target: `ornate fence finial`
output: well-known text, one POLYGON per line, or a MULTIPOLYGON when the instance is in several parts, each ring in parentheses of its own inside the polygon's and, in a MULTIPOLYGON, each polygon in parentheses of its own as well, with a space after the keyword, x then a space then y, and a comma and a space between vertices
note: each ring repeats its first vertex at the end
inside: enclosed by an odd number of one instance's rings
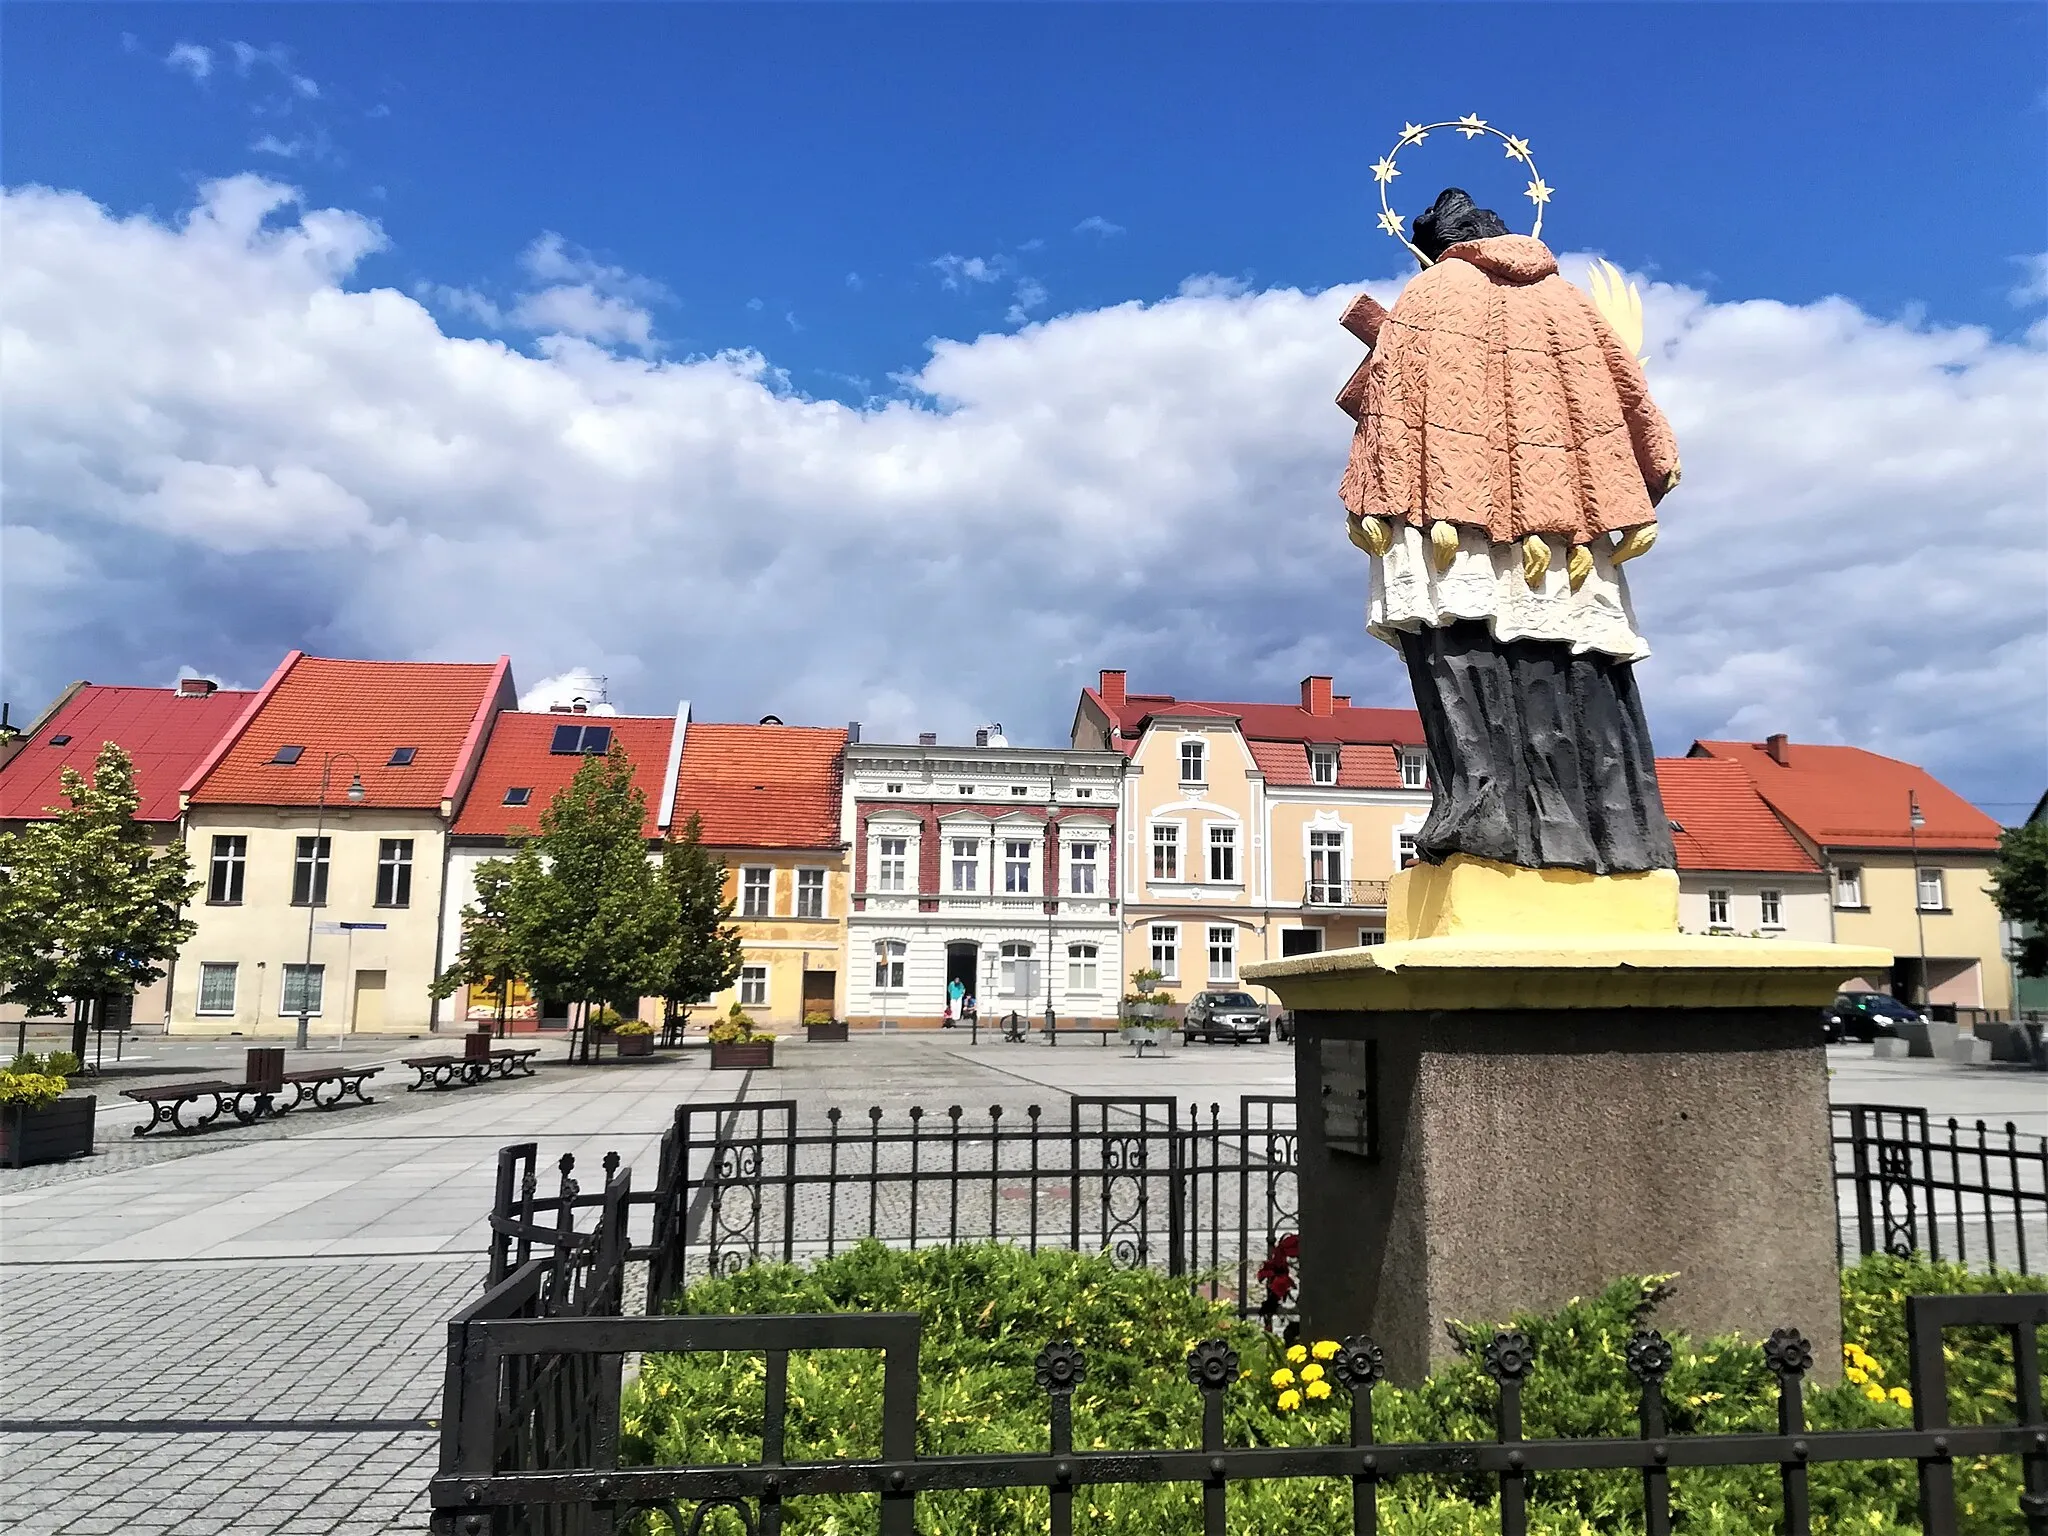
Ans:
POLYGON ((1803 1376, 1814 1365, 1811 1345, 1798 1330, 1789 1328, 1774 1330, 1764 1346, 1764 1355, 1769 1369, 1782 1380, 1791 1377, 1803 1376))
POLYGON ((1674 1352, 1670 1343, 1655 1329, 1639 1328, 1625 1346, 1625 1364, 1631 1374, 1642 1384, 1660 1384, 1672 1368, 1674 1361, 1674 1352))
POLYGON ((1040 1390, 1054 1394, 1069 1394, 1086 1380, 1086 1356, 1071 1340, 1057 1339, 1045 1346, 1035 1359, 1034 1380, 1040 1390))
POLYGON ((1350 1389, 1370 1389, 1385 1378, 1384 1354, 1380 1347, 1367 1336, 1353 1335, 1343 1340, 1334 1359, 1334 1373, 1341 1384, 1350 1389))
POLYGON ((1187 1357, 1186 1370, 1191 1382, 1206 1391, 1220 1390, 1236 1379, 1240 1368, 1239 1356, 1225 1340, 1213 1339, 1198 1343, 1187 1357))
POLYGON ((1525 1334, 1515 1330, 1499 1330, 1482 1350, 1482 1364, 1487 1374, 1500 1384, 1524 1381, 1532 1371, 1535 1363, 1533 1347, 1525 1334))

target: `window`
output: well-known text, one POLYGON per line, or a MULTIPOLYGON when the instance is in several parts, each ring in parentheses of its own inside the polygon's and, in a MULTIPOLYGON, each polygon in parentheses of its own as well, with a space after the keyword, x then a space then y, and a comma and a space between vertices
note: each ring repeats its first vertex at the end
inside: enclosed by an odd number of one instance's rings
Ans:
POLYGON ((1082 799, 1088 799, 1093 798, 1094 792, 1093 788, 1082 788, 1074 791, 1075 798, 1082 799))
POLYGON ((608 726, 571 724, 556 726, 551 740, 550 753, 556 755, 604 755, 611 747, 612 728, 608 726))
POLYGON ((1180 745, 1180 779, 1182 783, 1199 784, 1205 781, 1204 763, 1205 753, 1204 744, 1198 741, 1183 741, 1180 745))
POLYGON ((766 1006, 768 999, 768 968, 764 965, 743 965, 740 970, 738 986, 738 1001, 744 1007, 755 1007, 766 1006))
POLYGON ((1417 863, 1418 859, 1417 835, 1412 832, 1401 832, 1397 839, 1397 856, 1399 868, 1406 869, 1417 863))
POLYGON ((1213 826, 1208 829, 1209 880, 1216 882, 1230 883, 1236 880, 1236 855, 1235 828, 1230 826, 1213 826))
POLYGON ((1936 911, 1945 909, 1946 905, 1943 873, 1940 869, 1920 868, 1917 873, 1918 906, 1922 911, 1936 911))
POLYGON ((900 892, 906 890, 907 870, 907 839, 900 837, 887 837, 879 839, 876 890, 900 892))
POLYGON ((1424 752, 1405 748, 1400 754, 1401 783, 1403 788, 1417 789, 1427 787, 1427 758, 1424 752))
POLYGON ((411 766, 415 759, 417 748, 410 746, 401 746, 393 749, 387 762, 387 766, 411 766))
POLYGON ((60 747, 70 744, 73 738, 69 733, 58 733, 51 736, 46 744, 53 747, 60 747))
POLYGON ((956 892, 975 892, 978 888, 978 840, 971 838, 953 838, 952 843, 952 880, 951 889, 956 892))
POLYGON ((1024 785, 1016 785, 1011 787, 1010 793, 1014 797, 1026 797, 1029 793, 1029 787, 1024 785))
POLYGON ((408 907, 410 902, 413 850, 413 839, 380 839, 375 904, 380 907, 408 907))
POLYGON ((287 744, 278 747, 270 761, 275 764, 289 765, 296 764, 304 753, 303 745, 287 744))
POLYGON ((905 958, 906 946, 903 941, 883 940, 876 943, 875 987, 881 990, 902 990, 905 985, 905 958))
POLYGON ((1070 992, 1094 992, 1099 990, 1098 946, 1091 944, 1071 944, 1068 948, 1068 970, 1067 987, 1070 992))
POLYGON ((1759 892, 1761 927, 1774 928, 1782 926, 1782 893, 1775 889, 1764 889, 1759 892))
POLYGON ((1379 928, 1362 928, 1359 932, 1359 946, 1366 947, 1382 944, 1386 942, 1384 930, 1379 928))
POLYGON ((1210 983, 1235 981, 1235 928, 1228 925, 1212 925, 1207 929, 1208 949, 1208 974, 1210 983))
POLYGON ((1310 830, 1309 835, 1309 884, 1308 899, 1311 904, 1340 905, 1345 894, 1344 875, 1343 832, 1334 830, 1310 830))
POLYGON ((742 870, 741 913, 742 917, 767 917, 771 909, 773 870, 766 867, 747 867, 742 870))
POLYGON ((213 837, 207 901, 218 904, 238 904, 243 901, 247 840, 243 835, 217 835, 213 837))
POLYGON ((972 797, 976 792, 976 786, 969 784, 964 784, 960 786, 958 791, 961 796, 972 797))
POLYGON ((316 964, 310 967, 295 963, 287 963, 282 967, 283 979, 279 1010, 281 1015, 296 1015, 303 1012, 311 1016, 320 1016, 324 999, 324 965, 316 964))
POLYGON ((1309 756, 1312 782, 1317 785, 1336 785, 1338 778, 1339 757, 1337 749, 1324 747, 1310 747, 1309 756))
POLYGON ((237 964, 205 962, 201 964, 197 1012, 202 1015, 217 1016, 234 1014, 236 1005, 237 964))
POLYGON ((1155 924, 1150 926, 1150 965, 1165 980, 1176 980, 1178 976, 1178 950, 1179 928, 1177 924, 1155 924))
POLYGON ((800 869, 797 873, 796 900, 796 917, 820 919, 825 916, 826 873, 823 869, 800 869))
POLYGON ((1845 865, 1837 867, 1836 876, 1835 905, 1839 908, 1859 908, 1864 905, 1862 890, 1862 871, 1860 866, 1845 865))
POLYGON ((1013 997, 1027 996, 1036 991, 1033 970, 1031 943, 1005 942, 1000 949, 999 989, 1002 994, 1013 997))
POLYGON ((885 784, 885 792, 889 794, 901 794, 904 790, 904 785, 899 782, 891 782, 885 784))
POLYGON ((297 838, 291 904, 320 906, 326 903, 331 838, 324 836, 316 837, 302 836, 297 838))
POLYGON ((1010 894, 1029 894, 1031 887, 1031 858, 1034 845, 1028 840, 1006 839, 1004 843, 1004 890, 1010 894))
POLYGON ((1179 879, 1179 829, 1177 825, 1162 824, 1152 827, 1152 879, 1171 881, 1179 879))
POLYGON ((1069 889, 1073 895, 1092 895, 1096 893, 1097 843, 1075 843, 1069 847, 1070 876, 1069 889))
POLYGON ((532 791, 531 787, 513 786, 506 789, 502 803, 509 806, 525 806, 530 802, 532 791))
POLYGON ((1730 894, 1727 889, 1711 888, 1707 892, 1707 920, 1710 927, 1728 927, 1730 920, 1730 894))

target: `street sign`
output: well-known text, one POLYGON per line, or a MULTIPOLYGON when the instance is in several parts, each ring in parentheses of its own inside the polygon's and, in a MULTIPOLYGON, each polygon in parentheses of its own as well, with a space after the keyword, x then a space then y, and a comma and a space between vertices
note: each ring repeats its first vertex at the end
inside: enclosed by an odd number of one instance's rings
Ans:
POLYGON ((336 925, 339 931, 383 931, 387 929, 388 925, 382 922, 342 922, 336 925))
POLYGON ((334 935, 343 933, 350 926, 344 923, 324 921, 316 921, 312 930, 317 934, 323 934, 334 935))

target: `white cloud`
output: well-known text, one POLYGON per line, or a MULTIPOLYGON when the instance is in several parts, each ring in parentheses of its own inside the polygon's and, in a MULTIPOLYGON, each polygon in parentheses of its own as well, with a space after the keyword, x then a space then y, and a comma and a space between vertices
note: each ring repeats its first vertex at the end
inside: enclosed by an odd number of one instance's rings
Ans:
POLYGON ((990 284, 1001 280, 1010 269, 1007 259, 999 255, 991 257, 964 257, 949 253, 933 260, 929 265, 940 274, 942 286, 950 290, 963 290, 971 284, 990 284))
POLYGON ((1028 322, 1031 311, 1043 307, 1048 300, 1048 293, 1043 284, 1026 276, 1018 282, 1014 291, 1012 304, 1006 316, 1009 323, 1019 326, 1028 322))
MULTIPOLYGON (((701 718, 865 721, 871 740, 1003 718, 1017 741, 1059 740, 1079 686, 1101 665, 1129 667, 1136 688, 1282 698, 1304 672, 1332 672, 1360 702, 1406 702, 1396 658, 1362 633, 1365 566, 1343 542, 1335 493, 1349 428, 1331 400, 1360 350, 1334 323, 1356 284, 1311 294, 1201 278, 1170 299, 1060 315, 1018 332, 936 342, 897 396, 856 408, 804 398, 756 351, 672 360, 607 351, 598 340, 644 345, 629 278, 561 245, 532 252, 533 302, 565 311, 539 353, 445 334, 415 297, 345 286, 384 234, 360 213, 305 208, 276 183, 244 176, 212 185, 182 223, 115 217, 81 196, 25 187, 5 196, 0 294, 9 696, 45 699, 70 676, 155 678, 169 656, 247 678, 295 644, 343 654, 485 659, 510 650, 521 677, 599 666, 623 708, 659 712, 690 696, 701 718)), ((2044 753, 2048 355, 2037 342, 1874 317, 1843 300, 1711 302, 1697 291, 1646 284, 1651 380, 1676 425, 1687 466, 1657 551, 1633 567, 1638 615, 1657 651, 1640 675, 1661 746, 1711 734, 1850 740, 1923 761, 1980 799, 2031 799, 2044 753)))
POLYGON ((1112 222, 1098 215, 1091 215, 1074 226, 1073 234, 1093 234, 1105 239, 1117 237, 1127 232, 1124 226, 1112 222))
POLYGON ((165 66, 187 72, 194 81, 205 80, 213 71, 213 52, 204 46, 188 42, 180 41, 171 48, 164 60, 165 66))
POLYGON ((2009 296, 2015 304, 2028 305, 2048 302, 2048 251, 2014 258, 2022 270, 2022 277, 2009 296))
MULTIPOLYGON (((519 694, 519 708, 524 711, 545 712, 558 705, 584 704, 586 714, 614 716, 620 712, 607 698, 607 680, 590 667, 578 666, 542 680, 519 694)), ((648 709, 647 713, 667 713, 674 708, 672 704, 669 710, 648 709)))
POLYGON ((845 285, 849 290, 857 292, 864 288, 864 283, 859 273, 855 272, 848 272, 844 278, 845 285))

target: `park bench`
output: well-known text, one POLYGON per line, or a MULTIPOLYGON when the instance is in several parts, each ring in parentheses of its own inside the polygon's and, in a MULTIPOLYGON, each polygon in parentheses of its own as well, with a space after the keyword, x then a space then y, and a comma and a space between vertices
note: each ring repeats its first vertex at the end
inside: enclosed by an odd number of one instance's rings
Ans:
POLYGON ((139 1137, 163 1125, 181 1134, 202 1129, 228 1112, 242 1125, 287 1114, 310 1099, 316 1108, 333 1109, 352 1096, 358 1103, 371 1103, 363 1085, 383 1069, 376 1067, 327 1067, 284 1074, 282 1047, 253 1047, 246 1054, 244 1081, 208 1080, 122 1090, 123 1096, 150 1106, 151 1119, 132 1133, 139 1137), (183 1110, 204 1100, 210 1101, 206 1111, 187 1122, 183 1110))
POLYGON ((492 1077, 509 1078, 515 1075, 535 1075, 534 1060, 541 1054, 538 1047, 527 1048, 467 1049, 463 1055, 440 1055, 403 1058, 401 1064, 415 1071, 416 1079, 406 1090, 455 1088, 484 1081, 492 1077))

